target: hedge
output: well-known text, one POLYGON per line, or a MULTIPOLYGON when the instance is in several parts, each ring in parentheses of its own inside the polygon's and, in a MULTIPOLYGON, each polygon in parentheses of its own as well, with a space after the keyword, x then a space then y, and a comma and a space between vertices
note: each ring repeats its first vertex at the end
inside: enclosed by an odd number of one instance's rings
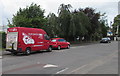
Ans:
POLYGON ((6 33, 4 32, 0 32, 0 48, 5 48, 6 46, 6 33))

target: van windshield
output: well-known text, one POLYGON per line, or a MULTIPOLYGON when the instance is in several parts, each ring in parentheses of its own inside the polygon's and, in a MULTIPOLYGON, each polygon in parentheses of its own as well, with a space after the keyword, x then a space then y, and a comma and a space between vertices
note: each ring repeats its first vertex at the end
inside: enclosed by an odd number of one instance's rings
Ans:
POLYGON ((45 33, 44 37, 46 40, 50 40, 50 37, 46 34, 45 33))

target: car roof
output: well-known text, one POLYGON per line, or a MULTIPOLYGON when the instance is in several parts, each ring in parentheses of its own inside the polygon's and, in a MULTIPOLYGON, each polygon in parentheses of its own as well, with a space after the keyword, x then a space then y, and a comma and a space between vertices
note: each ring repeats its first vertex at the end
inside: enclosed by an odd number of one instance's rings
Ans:
POLYGON ((63 38, 50 38, 53 39, 57 39, 55 40, 61 39, 65 39, 63 38))

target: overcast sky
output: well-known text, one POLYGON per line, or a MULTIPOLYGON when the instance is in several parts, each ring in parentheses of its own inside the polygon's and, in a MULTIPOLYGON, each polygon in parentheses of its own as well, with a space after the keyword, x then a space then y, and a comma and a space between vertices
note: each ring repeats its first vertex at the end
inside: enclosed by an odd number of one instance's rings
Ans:
POLYGON ((29 6, 32 2, 37 4, 41 6, 42 9, 45 9, 45 16, 47 16, 50 12, 53 13, 57 14, 58 8, 60 5, 60 4, 64 3, 62 4, 71 4, 73 8, 71 10, 77 9, 80 8, 91 7, 97 10, 95 11, 97 12, 106 13, 108 21, 109 24, 111 20, 112 22, 114 18, 118 13, 118 4, 119 0, 83 0, 85 1, 81 0, 0 0, 0 25, 7 25, 7 20, 8 18, 11 22, 14 13, 15 15, 16 13, 19 9, 20 8, 26 8, 26 6, 29 6))

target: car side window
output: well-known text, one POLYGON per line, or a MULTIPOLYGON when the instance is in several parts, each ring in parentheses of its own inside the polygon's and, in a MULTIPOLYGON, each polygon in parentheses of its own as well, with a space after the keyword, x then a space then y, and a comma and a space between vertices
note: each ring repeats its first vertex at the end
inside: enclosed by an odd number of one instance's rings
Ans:
POLYGON ((66 42, 66 40, 62 39, 57 40, 60 42, 66 42))
POLYGON ((44 34, 45 41, 46 40, 50 40, 50 37, 46 34, 44 34))

